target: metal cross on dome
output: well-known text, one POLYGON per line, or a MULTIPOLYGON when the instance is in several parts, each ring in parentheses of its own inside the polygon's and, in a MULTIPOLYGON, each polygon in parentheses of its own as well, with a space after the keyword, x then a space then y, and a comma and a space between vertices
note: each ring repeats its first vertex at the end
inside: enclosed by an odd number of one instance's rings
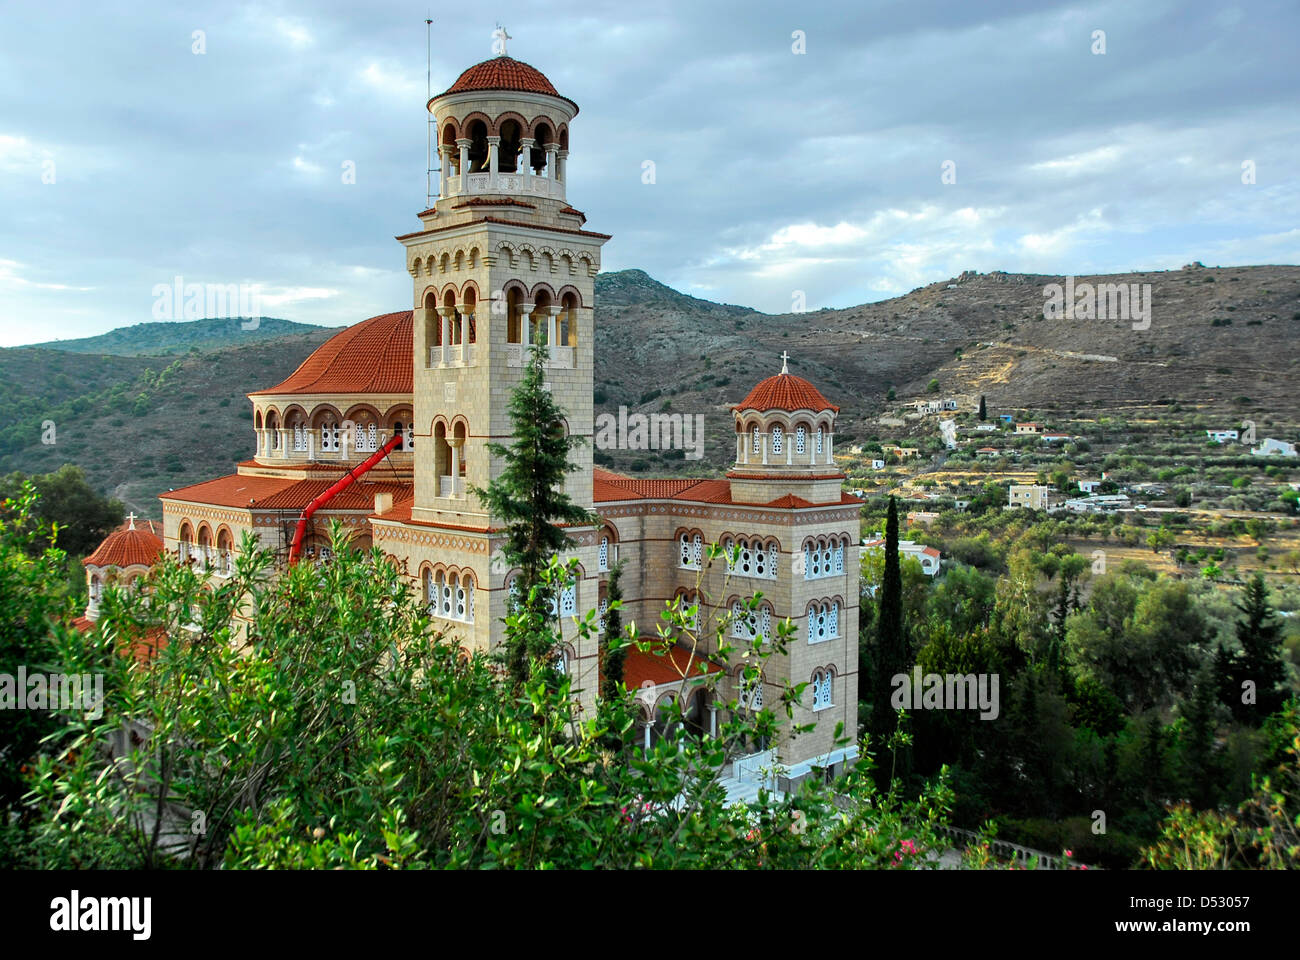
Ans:
POLYGON ((781 372, 782 375, 788 374, 788 363, 789 353, 784 350, 780 356, 782 360, 783 364, 781 372))
POLYGON ((132 511, 128 516, 129 525, 129 529, 134 530, 134 524, 136 516, 132 511))

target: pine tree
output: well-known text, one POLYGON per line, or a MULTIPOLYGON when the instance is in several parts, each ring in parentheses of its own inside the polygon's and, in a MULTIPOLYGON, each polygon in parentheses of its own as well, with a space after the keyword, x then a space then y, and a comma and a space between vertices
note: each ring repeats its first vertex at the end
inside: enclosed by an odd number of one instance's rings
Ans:
POLYGON ((987 414, 986 403, 984 395, 980 395, 978 415, 980 421, 982 422, 987 419, 987 414))
POLYGON ((1217 730, 1219 705, 1213 662, 1207 659, 1197 675, 1193 692, 1182 704, 1184 722, 1181 739, 1183 789, 1199 808, 1213 807, 1222 772, 1215 751, 1215 735, 1217 730))
POLYGON ((1260 725, 1266 717, 1280 709, 1285 699, 1286 672, 1281 651, 1282 645, 1281 628, 1268 601, 1268 590, 1262 574, 1257 572, 1245 587, 1241 601, 1233 605, 1243 614, 1245 619, 1237 621, 1236 631, 1241 650, 1234 662, 1233 678, 1235 690, 1234 711, 1240 719, 1255 726, 1260 725), (1246 680, 1254 683, 1256 700, 1254 704, 1241 703, 1242 684, 1246 680))
POLYGON ((891 702, 892 678, 907 671, 902 612, 902 582, 898 546, 898 516, 896 500, 891 495, 886 523, 884 553, 884 568, 879 594, 875 675, 872 717, 872 731, 882 740, 892 731, 894 718, 891 702))
MULTIPOLYGON (((552 610, 558 585, 546 582, 542 575, 554 556, 573 543, 561 525, 576 526, 593 524, 597 518, 571 500, 564 490, 565 475, 579 468, 568 459, 571 451, 586 441, 566 432, 563 412, 545 386, 545 348, 535 344, 521 380, 511 396, 509 407, 514 442, 510 445, 487 443, 489 453, 504 460, 504 470, 484 488, 471 488, 486 508, 505 525, 507 540, 503 552, 506 563, 521 570, 515 583, 523 622, 554 620, 552 610)), ((516 637, 507 636, 507 660, 512 680, 521 684, 530 674, 530 659, 550 656, 551 632, 528 629, 516 637)))
POLYGON ((611 570, 607 585, 606 597, 610 606, 605 615, 604 628, 600 651, 601 655, 600 681, 601 697, 607 700, 612 700, 618 696, 618 687, 624 680, 624 668, 627 649, 608 650, 610 640, 617 640, 622 632, 621 621, 621 612, 614 603, 622 599, 621 582, 622 562, 615 564, 611 570))

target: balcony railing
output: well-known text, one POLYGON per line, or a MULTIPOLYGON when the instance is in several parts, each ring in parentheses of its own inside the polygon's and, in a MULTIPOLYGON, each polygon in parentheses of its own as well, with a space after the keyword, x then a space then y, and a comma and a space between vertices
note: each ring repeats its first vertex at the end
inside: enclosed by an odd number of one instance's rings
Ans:
POLYGON ((451 176, 447 178, 448 196, 484 194, 523 194, 562 200, 566 199, 564 182, 547 177, 525 175, 517 173, 499 173, 494 176, 490 172, 470 173, 467 177, 451 176), (462 180, 468 181, 462 189, 462 180))
MULTIPOLYGON (((548 348, 549 355, 545 365, 557 369, 573 369, 575 364, 576 348, 568 346, 553 346, 548 348)), ((507 367, 521 367, 525 364, 527 353, 530 349, 521 344, 511 343, 507 345, 507 367)))
POLYGON ((458 479, 452 476, 439 476, 439 496, 448 498, 457 496, 459 486, 458 479))
POLYGON ((475 345, 450 344, 445 347, 441 346, 431 346, 429 352, 429 367, 460 367, 473 366, 475 362, 475 345))

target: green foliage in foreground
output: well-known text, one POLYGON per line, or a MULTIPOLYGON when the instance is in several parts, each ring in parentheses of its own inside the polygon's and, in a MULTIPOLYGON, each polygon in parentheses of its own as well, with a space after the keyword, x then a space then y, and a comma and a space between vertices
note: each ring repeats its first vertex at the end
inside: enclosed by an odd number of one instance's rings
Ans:
MULTIPOLYGON (((146 593, 106 588, 97 630, 83 636, 67 627, 67 613, 43 609, 42 565, 24 557, 20 525, 9 524, 0 538, 0 558, 31 575, 7 580, 0 617, 6 631, 23 622, 41 626, 24 634, 24 658, 71 672, 104 672, 106 701, 101 717, 65 710, 29 765, 27 801, 0 834, 0 858, 13 865, 53 868, 494 868, 854 868, 932 866, 945 843, 936 836, 952 798, 943 776, 911 798, 876 789, 865 761, 833 786, 810 784, 785 800, 764 794, 751 807, 726 806, 719 781, 729 750, 743 738, 774 734, 776 716, 769 710, 724 724, 719 739, 667 738, 643 754, 627 697, 580 711, 565 679, 538 661, 517 695, 503 676, 503 664, 480 655, 471 657, 435 634, 404 580, 379 552, 357 554, 335 529, 336 560, 320 567, 303 562, 276 579, 268 576, 272 557, 246 540, 231 579, 208 579, 166 560, 142 584, 146 593), (121 652, 159 631, 169 640, 151 665, 121 652), (105 745, 120 742, 115 760, 105 745), (608 743, 631 744, 615 754, 608 743)), ((754 650, 747 669, 757 675, 770 652, 754 650)), ((786 712, 798 690, 791 689, 776 707, 786 712)))

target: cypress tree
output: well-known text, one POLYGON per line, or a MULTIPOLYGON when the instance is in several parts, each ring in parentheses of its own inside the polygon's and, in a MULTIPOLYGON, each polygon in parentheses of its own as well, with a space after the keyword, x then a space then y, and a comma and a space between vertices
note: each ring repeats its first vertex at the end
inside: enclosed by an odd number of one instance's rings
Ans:
POLYGON ((1222 772, 1215 751, 1215 736, 1217 729, 1217 714, 1220 709, 1212 661, 1207 658, 1196 678, 1194 689, 1181 707, 1185 723, 1182 730, 1182 787, 1199 808, 1213 807, 1222 772))
POLYGON ((985 399, 984 395, 980 395, 978 415, 980 422, 985 421, 987 417, 987 412, 985 399))
POLYGON ((614 606, 615 602, 622 599, 621 583, 622 561, 615 564, 611 570, 607 586, 606 596, 610 606, 604 617, 604 629, 600 644, 601 662, 601 697, 607 700, 612 700, 618 696, 618 687, 624 680, 624 668, 626 657, 626 648, 611 651, 607 649, 611 640, 618 638, 622 631, 621 622, 621 611, 614 606))
POLYGON ((896 674, 907 673, 902 616, 902 582, 898 546, 898 517, 896 499, 890 496, 885 534, 884 567, 878 602, 876 668, 872 716, 872 728, 879 738, 887 737, 893 726, 893 709, 890 701, 893 687, 891 680, 896 674))
POLYGON ((1268 601, 1268 590, 1262 574, 1257 572, 1245 587, 1241 601, 1233 605, 1245 616, 1236 623, 1236 634, 1242 649, 1235 662, 1234 676, 1235 696, 1234 712, 1244 721, 1258 727, 1266 717, 1280 709, 1285 698, 1286 673, 1281 651, 1282 643, 1281 628, 1268 601), (1248 680, 1255 684, 1256 704, 1242 704, 1242 683, 1248 680))
POLYGON ((573 543, 561 525, 588 525, 597 518, 571 500, 564 490, 565 475, 579 468, 569 458, 571 451, 586 441, 566 433, 563 411, 545 387, 545 347, 534 345, 520 382, 510 397, 509 410, 514 440, 509 446, 487 443, 489 453, 504 460, 504 469, 486 488, 471 488, 489 512, 504 523, 507 539, 502 552, 507 563, 521 570, 516 582, 523 621, 532 626, 517 637, 507 637, 507 660, 511 677, 518 685, 528 678, 531 658, 549 658, 554 639, 549 630, 534 629, 536 624, 552 622, 551 607, 557 585, 544 582, 542 575, 555 555, 573 543))

